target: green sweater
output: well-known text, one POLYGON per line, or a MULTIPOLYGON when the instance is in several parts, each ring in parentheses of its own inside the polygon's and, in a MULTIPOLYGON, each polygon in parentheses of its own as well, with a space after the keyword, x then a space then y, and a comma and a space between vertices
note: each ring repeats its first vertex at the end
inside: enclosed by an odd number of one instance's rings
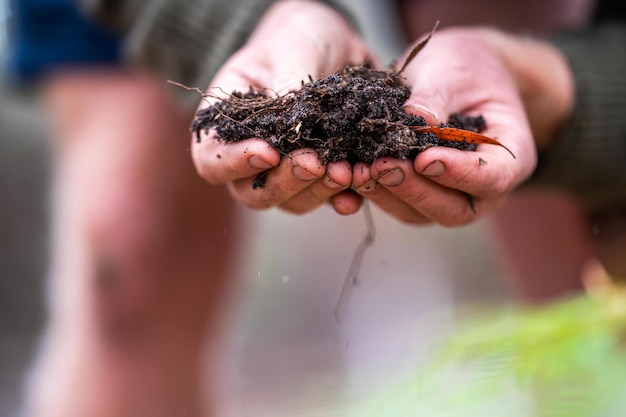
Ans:
POLYGON ((626 22, 607 22, 598 24, 584 30, 562 35, 554 39, 554 43, 566 56, 574 73, 576 88, 576 101, 574 111, 568 123, 552 149, 540 156, 540 166, 527 185, 562 189, 571 193, 579 199, 590 212, 626 209, 626 22))
MULTIPOLYGON (((164 77, 192 87, 205 88, 219 69, 230 56, 243 45, 265 12, 277 0, 187 0, 183 1, 165 0, 79 0, 80 5, 87 13, 123 34, 123 52, 130 63, 153 68, 160 72, 164 77)), ((183 96, 189 99, 189 105, 197 106, 198 97, 188 93, 183 96)), ((321 1, 330 5, 348 16, 339 5, 330 0, 321 1)))

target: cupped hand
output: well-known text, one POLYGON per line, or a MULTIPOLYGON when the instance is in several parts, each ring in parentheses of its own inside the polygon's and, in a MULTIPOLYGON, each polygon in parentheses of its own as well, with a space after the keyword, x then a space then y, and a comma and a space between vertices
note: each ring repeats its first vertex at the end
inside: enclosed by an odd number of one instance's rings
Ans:
MULTIPOLYGON (((269 94, 281 95, 300 87, 303 80, 331 74, 349 63, 360 64, 369 56, 366 47, 346 20, 336 11, 316 1, 279 1, 267 11, 245 46, 228 60, 212 81, 208 93, 217 98, 233 91, 247 91, 250 87, 267 90, 269 94)), ((287 155, 282 155, 260 138, 252 138, 239 142, 226 142, 218 139, 212 130, 208 135, 203 133, 199 142, 193 141, 193 158, 199 174, 211 184, 227 184, 232 195, 249 207, 259 209, 278 207, 294 213, 304 213, 337 198, 336 210, 342 214, 357 211, 362 199, 346 189, 352 184, 352 169, 347 162, 332 163, 327 166, 321 163, 315 152, 309 149, 299 149, 287 155), (260 173, 266 176, 264 186, 255 188, 251 185, 260 173)))
MULTIPOLYGON (((445 147, 432 147, 421 152, 414 161, 385 158, 378 159, 370 166, 360 164, 355 167, 352 187, 362 196, 371 200, 390 214, 404 222, 418 224, 435 223, 446 226, 457 226, 467 224, 496 209, 507 195, 532 174, 536 165, 537 153, 533 130, 521 87, 528 84, 523 78, 529 76, 510 61, 506 48, 513 47, 528 51, 527 59, 531 59, 535 53, 553 53, 544 48, 492 30, 459 28, 443 30, 435 34, 425 48, 411 61, 402 74, 412 91, 405 105, 406 111, 423 116, 431 126, 446 121, 452 113, 475 116, 482 115, 487 122, 483 134, 497 140, 513 153, 515 158, 503 147, 481 144, 474 153, 445 147)), ((543 64, 533 60, 538 67, 543 64)))

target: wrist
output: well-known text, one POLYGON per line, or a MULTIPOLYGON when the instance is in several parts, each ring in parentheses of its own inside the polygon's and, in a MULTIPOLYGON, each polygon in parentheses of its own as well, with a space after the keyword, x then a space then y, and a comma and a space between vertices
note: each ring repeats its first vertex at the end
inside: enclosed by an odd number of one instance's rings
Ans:
POLYGON ((493 30, 483 30, 480 34, 483 40, 500 58, 503 63, 509 70, 515 81, 526 111, 538 151, 542 151, 550 147, 553 140, 571 115, 575 100, 575 85, 573 75, 566 59, 560 51, 548 43, 540 40, 527 37, 516 36, 493 30))

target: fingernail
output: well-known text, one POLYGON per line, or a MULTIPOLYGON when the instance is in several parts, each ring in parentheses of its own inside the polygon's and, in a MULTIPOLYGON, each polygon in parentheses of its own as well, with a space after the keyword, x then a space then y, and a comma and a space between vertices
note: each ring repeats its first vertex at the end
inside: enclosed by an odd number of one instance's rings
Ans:
POLYGON ((369 180, 364 184, 360 187, 357 190, 358 193, 366 193, 375 191, 377 186, 377 182, 374 180, 369 180))
POLYGON ((387 186, 395 186, 399 185, 403 182, 404 178, 404 174, 402 170, 397 168, 384 173, 381 177, 379 177, 377 181, 381 184, 387 186))
POLYGON ((442 175, 445 171, 445 167, 442 161, 436 160, 428 165, 421 173, 421 174, 425 176, 434 177, 442 175))
POLYGON ((299 180, 305 181, 309 181, 317 178, 316 176, 303 168, 297 165, 296 164, 293 168, 293 175, 299 180))
POLYGON ((271 164, 260 157, 261 156, 256 155, 252 155, 248 160, 250 166, 255 169, 260 169, 265 170, 271 168, 272 166, 271 164))
POLYGON ((437 124, 439 119, 436 114, 429 110, 419 105, 410 104, 404 106, 405 112, 411 114, 415 114, 424 117, 429 124, 437 124))
POLYGON ((330 176, 326 175, 325 179, 324 180, 324 184, 325 184, 327 188, 337 190, 335 189, 345 188, 345 187, 334 181, 330 176))

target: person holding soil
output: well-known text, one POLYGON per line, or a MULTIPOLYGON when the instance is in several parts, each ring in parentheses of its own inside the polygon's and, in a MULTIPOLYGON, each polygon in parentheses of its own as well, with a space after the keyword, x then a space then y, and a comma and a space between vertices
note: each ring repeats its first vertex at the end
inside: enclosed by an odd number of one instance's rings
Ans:
MULTIPOLYGON (((459 26, 440 28, 403 73, 412 91, 405 110, 423 116, 431 125, 446 121, 451 113, 482 115, 488 123, 484 134, 497 139, 517 156, 514 160, 502 147, 480 146, 476 152, 463 152, 436 146, 421 152, 414 161, 382 158, 369 165, 323 164, 310 152, 297 152, 293 158, 283 158, 261 139, 225 144, 211 133, 192 145, 195 164, 201 176, 213 184, 227 183, 232 196, 252 208, 277 207, 295 213, 306 213, 328 200, 339 214, 356 213, 365 197, 396 218, 410 224, 465 225, 490 214, 501 252, 512 268, 518 293, 526 300, 539 301, 581 289, 581 276, 592 255, 588 215, 597 220, 608 212, 620 212, 626 201, 624 176, 619 155, 624 155, 624 117, 616 116, 624 111, 623 57, 625 32, 623 8, 606 2, 593 3, 551 1, 539 11, 534 4, 517 2, 440 2, 398 1, 404 30, 419 41, 428 28, 424 22, 431 17, 459 26), (251 186, 257 174, 266 172, 266 188, 260 189, 251 186), (539 39, 518 33, 530 31, 550 36, 539 39), (495 22, 512 31, 489 29, 495 22), (474 207, 467 204, 467 194, 473 197, 474 207)), ((312 33, 306 25, 290 25, 302 20, 299 8, 282 1, 267 13, 246 45, 223 66, 209 86, 245 92, 250 85, 282 93, 321 71, 320 55, 327 45, 320 36, 318 44, 308 45, 312 33), (291 83, 285 83, 284 74, 291 74, 291 83)), ((603 247, 600 256, 620 239, 604 227, 594 242, 603 247), (602 244, 602 236, 609 238, 614 244, 602 244)))
MULTIPOLYGON (((30 375, 24 416, 130 416, 215 415, 215 403, 204 383, 207 372, 215 377, 223 320, 238 282, 232 278, 233 256, 240 228, 238 212, 224 187, 207 185, 196 173, 189 154, 188 133, 196 102, 191 105, 175 97, 166 79, 205 85, 214 73, 245 40, 271 1, 230 2, 226 9, 221 2, 206 2, 196 7, 181 7, 180 2, 125 2, 119 3, 86 1, 81 4, 93 19, 87 21, 69 0, 44 1, 32 0, 11 3, 15 31, 11 35, 9 68, 21 83, 39 87, 53 147, 54 173, 52 196, 53 247, 49 275, 49 317, 39 356, 30 375), (179 32, 170 22, 180 22, 179 32), (203 25, 190 25, 197 18, 203 25), (202 42, 189 42, 196 35, 202 42)), ((353 51, 354 63, 365 59, 365 48, 341 16, 316 4, 312 21, 330 19, 328 23, 339 28, 324 35, 327 42, 353 34, 324 51, 329 66, 320 68, 323 72, 347 63, 346 51, 353 51)), ((285 73, 281 78, 289 83, 294 74, 285 73)))
MULTIPOLYGON (((206 187, 186 162, 187 129, 185 109, 160 87, 155 74, 190 85, 210 85, 215 95, 256 86, 280 95, 300 85, 301 81, 331 73, 348 64, 374 59, 343 12, 330 2, 300 1, 231 1, 228 8, 210 1, 184 8, 177 1, 148 3, 83 0, 85 9, 115 30, 130 62, 112 56, 102 60, 86 57, 46 63, 42 83, 52 122, 51 133, 56 139, 55 250, 51 274, 51 321, 30 399, 31 415, 62 416, 174 415, 184 403, 188 414, 200 415, 204 401, 198 371, 205 337, 218 338, 216 322, 224 308, 232 236, 222 232, 235 227, 236 217, 227 195, 220 187, 206 187), (148 72, 129 70, 133 65, 148 68, 148 72)), ((623 97, 620 81, 624 72, 615 51, 622 51, 623 25, 616 25, 610 30, 590 29, 557 45, 483 28, 441 29, 404 73, 412 89, 406 110, 422 115, 432 124, 445 120, 451 112, 482 114, 488 123, 485 134, 494 136, 515 153, 517 159, 498 147, 480 147, 476 153, 437 148, 427 149, 413 161, 382 159, 369 166, 338 163, 323 166, 314 154, 303 152, 284 159, 264 141, 254 138, 231 145, 209 136, 190 146, 198 174, 212 185, 226 184, 234 198, 252 208, 276 207, 301 214, 329 201, 339 214, 355 214, 366 197, 400 220, 415 224, 463 225, 494 211, 535 173, 549 183, 575 169, 558 158, 537 172, 537 150, 542 160, 562 153, 587 154, 557 134, 571 124, 580 141, 599 147, 596 157, 621 155, 623 117, 606 118, 599 107, 585 108, 597 92, 570 66, 576 49, 611 81, 610 97, 623 97), (250 183, 262 171, 268 171, 265 189, 253 190, 250 183), (471 211, 464 193, 474 196, 477 214, 471 211), (585 140, 598 132, 603 140, 585 140), (577 114, 591 110, 583 119, 577 114)), ((617 195, 625 189, 612 177, 603 188, 597 181, 613 173, 604 162, 589 161, 584 164, 586 182, 574 191, 590 202, 600 195, 617 195)), ((537 9, 528 19, 531 28, 538 28, 541 14, 537 9)), ((552 29, 574 26, 581 22, 565 18, 552 29)), ((405 11, 421 2, 404 1, 405 11)))
MULTIPOLYGON (((442 173, 437 179, 443 187, 434 180, 422 181, 421 173, 436 159, 425 158, 442 150, 430 149, 417 158, 415 169, 399 171, 389 165, 390 161, 379 161, 371 167, 355 166, 353 179, 348 167, 329 166, 327 171, 312 155, 300 153, 296 159, 285 158, 279 165, 280 155, 263 142, 253 141, 227 146, 211 137, 194 146, 194 159, 201 175, 211 183, 227 183, 234 196, 251 207, 262 208, 277 206, 289 211, 301 212, 312 209, 330 197, 338 213, 349 214, 358 210, 360 198, 352 192, 328 193, 321 186, 337 183, 339 189, 350 187, 383 207, 386 211, 404 221, 415 223, 435 222, 445 225, 465 224, 476 219, 462 193, 451 191, 456 190, 469 193, 477 199, 479 214, 491 212, 502 197, 530 176, 535 166, 535 147, 523 102, 518 91, 517 78, 526 77, 535 82, 536 74, 511 74, 499 52, 517 44, 495 31, 474 36, 474 31, 454 32, 440 30, 430 43, 405 70, 404 75, 413 92, 406 104, 407 110, 425 116, 430 123, 444 122, 452 112, 472 112, 483 115, 489 124, 485 134, 494 136, 518 156, 512 163, 501 149, 481 150, 490 161, 480 170, 471 170, 471 178, 459 177, 469 175, 468 163, 472 166, 483 155, 446 152, 458 159, 440 161, 455 171, 442 173), (250 184, 254 175, 270 167, 265 190, 253 190, 250 184), (238 160, 244 158, 258 162, 258 158, 266 162, 258 167, 238 160), (367 183, 373 179, 377 184, 394 186, 394 192, 367 183), (467 53, 461 48, 465 35, 473 35, 467 39, 467 53), (233 159, 231 152, 246 157, 233 159), (479 62, 475 69, 468 65, 473 61, 479 62), (474 86, 475 91, 460 91, 474 86), (410 176, 401 182, 399 176, 410 176), (306 156, 312 160, 301 161, 306 156)), ((325 49, 324 39, 305 25, 298 24, 307 10, 297 3, 282 2, 270 10, 246 45, 226 63, 210 84, 227 92, 234 90, 246 91, 249 86, 274 90, 279 94, 298 87, 300 82, 308 77, 335 72, 339 68, 318 55, 325 49), (317 39, 317 45, 300 44, 303 38, 317 39), (291 75, 291 83, 284 86, 284 73, 291 75), (298 46, 291 46, 283 39, 294 39, 298 46), (286 54, 285 50, 298 52, 286 54), (271 77, 280 77, 278 82, 271 77)), ((570 87, 566 65, 557 51, 550 51, 547 45, 537 42, 520 52, 537 54, 551 68, 556 64, 555 74, 546 74, 548 84, 553 76, 564 85, 554 88, 555 118, 565 117, 567 110, 563 91, 570 87)), ((425 174, 436 174, 442 169, 437 165, 430 168, 425 174)), ((523 87, 539 89, 544 85, 523 87)), ((539 126, 548 130, 555 126, 539 126)))

